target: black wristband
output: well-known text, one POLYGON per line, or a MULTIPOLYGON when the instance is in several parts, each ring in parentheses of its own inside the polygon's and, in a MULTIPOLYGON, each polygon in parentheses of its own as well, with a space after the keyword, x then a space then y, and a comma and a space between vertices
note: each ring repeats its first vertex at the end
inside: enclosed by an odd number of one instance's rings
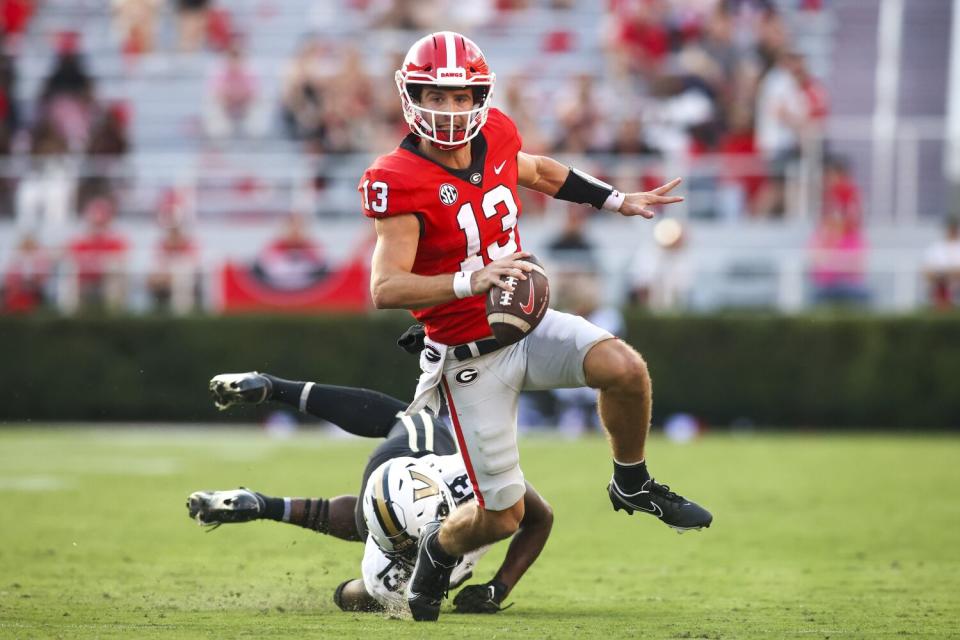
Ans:
POLYGON ((497 604, 501 604, 508 590, 506 585, 502 582, 498 580, 494 579, 489 582, 487 585, 493 587, 494 593, 494 600, 497 604))
POLYGON ((614 190, 612 186, 576 169, 569 167, 568 177, 554 196, 557 199, 583 204, 588 204, 598 209, 602 208, 607 199, 614 190))

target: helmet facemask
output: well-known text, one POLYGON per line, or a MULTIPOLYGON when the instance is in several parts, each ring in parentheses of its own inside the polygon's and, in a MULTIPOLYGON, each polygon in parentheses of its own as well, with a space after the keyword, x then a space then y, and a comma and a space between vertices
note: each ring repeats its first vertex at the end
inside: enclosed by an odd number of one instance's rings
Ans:
POLYGON ((398 457, 385 462, 372 472, 367 482, 362 499, 363 516, 371 537, 385 555, 411 563, 415 562, 418 542, 422 528, 432 521, 445 519, 455 507, 455 502, 449 488, 438 471, 410 457, 398 457))
POLYGON ((487 120, 493 88, 494 74, 489 74, 489 80, 465 85, 447 85, 434 82, 417 82, 399 70, 396 74, 396 81, 402 104, 405 121, 415 134, 429 141, 442 150, 451 150, 461 147, 478 135, 487 120), (474 105, 471 109, 463 111, 444 111, 430 109, 421 105, 420 101, 423 91, 427 86, 442 89, 470 89, 474 96, 474 105))

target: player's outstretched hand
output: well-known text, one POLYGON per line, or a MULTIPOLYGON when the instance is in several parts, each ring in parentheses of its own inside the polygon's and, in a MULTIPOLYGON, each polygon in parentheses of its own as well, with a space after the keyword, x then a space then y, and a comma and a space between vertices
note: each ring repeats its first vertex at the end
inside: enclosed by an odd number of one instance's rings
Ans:
POLYGON ((464 587, 456 596, 453 602, 456 613, 487 614, 497 613, 506 607, 502 607, 496 597, 494 585, 489 584, 475 584, 464 587))
POLYGON ((514 289, 514 284, 505 279, 511 277, 521 280, 527 279, 526 273, 533 271, 533 266, 522 259, 532 255, 528 252, 521 251, 487 264, 484 268, 476 271, 471 275, 471 288, 474 295, 484 294, 495 286, 511 293, 514 289))
POLYGON ((625 199, 619 210, 623 216, 634 216, 639 215, 648 219, 654 217, 654 212, 649 208, 650 206, 676 203, 685 200, 680 196, 672 196, 666 195, 681 183, 681 179, 679 177, 649 192, 640 192, 625 194, 625 199))

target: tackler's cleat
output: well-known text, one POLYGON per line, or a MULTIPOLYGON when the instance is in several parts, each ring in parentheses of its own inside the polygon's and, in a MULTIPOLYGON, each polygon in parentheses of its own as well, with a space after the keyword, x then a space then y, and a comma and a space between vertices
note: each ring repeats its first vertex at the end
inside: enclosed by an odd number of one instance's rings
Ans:
POLYGON ((188 497, 186 505, 188 509, 189 517, 196 520, 202 526, 211 526, 215 528, 226 523, 239 523, 251 521, 260 518, 264 511, 266 501, 257 493, 244 488, 234 490, 220 491, 198 491, 193 493, 188 497))
POLYGON ((227 373, 214 376, 209 383, 209 388, 217 408, 223 410, 235 404, 260 404, 269 397, 272 391, 270 380, 257 371, 242 373, 227 373))
POLYGON ((629 514, 639 511, 653 515, 680 533, 689 530, 698 530, 711 525, 713 518, 709 511, 670 490, 669 486, 660 484, 651 478, 644 483, 639 491, 634 493, 624 493, 613 479, 608 486, 608 494, 615 510, 624 510, 629 514))

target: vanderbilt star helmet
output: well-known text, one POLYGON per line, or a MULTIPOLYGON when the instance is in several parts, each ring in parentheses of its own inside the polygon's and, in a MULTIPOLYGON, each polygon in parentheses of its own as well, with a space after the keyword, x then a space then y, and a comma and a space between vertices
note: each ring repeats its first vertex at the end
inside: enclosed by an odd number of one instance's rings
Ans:
POLYGON ((428 523, 445 518, 455 507, 452 494, 438 472, 410 457, 400 457, 386 461, 374 470, 367 482, 362 499, 363 514, 370 534, 380 549, 389 556, 398 556, 411 559, 415 556, 421 528, 428 523))
POLYGON ((478 46, 463 35, 448 30, 431 34, 419 40, 410 48, 402 65, 395 75, 405 119, 413 133, 432 142, 441 149, 447 150, 459 147, 478 135, 487 119, 495 78, 478 46), (426 86, 473 89, 474 105, 468 112, 430 110, 420 104, 421 93, 426 86), (461 129, 455 125, 456 119, 463 120, 466 115, 466 125, 461 129))

